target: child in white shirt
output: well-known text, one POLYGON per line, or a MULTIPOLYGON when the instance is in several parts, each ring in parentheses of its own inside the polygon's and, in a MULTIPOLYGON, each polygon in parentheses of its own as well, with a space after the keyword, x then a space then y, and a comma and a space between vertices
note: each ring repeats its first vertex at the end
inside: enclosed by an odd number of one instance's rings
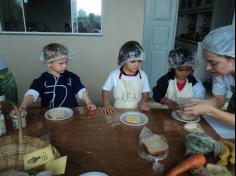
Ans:
POLYGON ((103 103, 103 111, 106 115, 110 115, 116 110, 113 108, 122 109, 135 109, 139 107, 140 110, 149 111, 150 109, 148 102, 149 95, 150 89, 149 83, 146 75, 140 68, 140 64, 143 59, 144 61, 144 52, 142 48, 138 42, 134 41, 129 41, 122 46, 119 52, 118 62, 119 68, 111 72, 108 77, 103 87, 102 95, 103 103), (114 108, 110 102, 110 98, 109 93, 113 90, 114 96, 114 108))

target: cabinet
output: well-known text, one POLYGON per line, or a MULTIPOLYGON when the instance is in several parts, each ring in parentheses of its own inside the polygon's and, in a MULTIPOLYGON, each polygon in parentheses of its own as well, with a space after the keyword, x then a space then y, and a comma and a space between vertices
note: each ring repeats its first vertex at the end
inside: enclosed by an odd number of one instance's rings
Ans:
POLYGON ((194 11, 208 9, 212 9, 214 5, 214 1, 216 0, 180 0, 180 12, 194 11))
POLYGON ((177 30, 177 37, 184 39, 190 40, 192 41, 201 42, 206 35, 212 30, 222 26, 231 24, 232 22, 234 11, 235 0, 226 0, 228 1, 222 0, 180 0, 179 3, 179 10, 177 30))
POLYGON ((212 0, 180 0, 179 12, 178 21, 177 36, 181 38, 199 42, 200 41, 208 34, 211 29, 213 13, 214 9, 214 1, 212 0))
POLYGON ((235 0, 180 0, 179 5, 179 13, 178 18, 177 31, 175 43, 175 47, 184 47, 196 52, 197 59, 198 63, 198 67, 194 73, 196 77, 203 81, 207 80, 210 76, 205 68, 206 64, 202 56, 202 44, 201 42, 206 35, 212 30, 222 26, 232 24, 233 15, 234 15, 235 0))

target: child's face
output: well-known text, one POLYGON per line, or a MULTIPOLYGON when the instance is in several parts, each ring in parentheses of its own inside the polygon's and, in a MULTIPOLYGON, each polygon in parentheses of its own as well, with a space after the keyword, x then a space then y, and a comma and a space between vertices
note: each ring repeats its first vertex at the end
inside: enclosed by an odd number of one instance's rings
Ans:
POLYGON ((135 61, 130 61, 124 64, 123 67, 124 71, 128 74, 130 73, 131 74, 135 74, 140 67, 141 61, 139 60, 133 60, 135 61))
POLYGON ((68 64, 68 59, 59 59, 61 60, 56 60, 51 62, 47 64, 50 71, 55 74, 57 75, 63 73, 64 73, 67 68, 68 64))
POLYGON ((180 66, 182 67, 175 68, 175 75, 176 79, 182 81, 186 80, 188 76, 192 73, 193 69, 191 66, 180 66))

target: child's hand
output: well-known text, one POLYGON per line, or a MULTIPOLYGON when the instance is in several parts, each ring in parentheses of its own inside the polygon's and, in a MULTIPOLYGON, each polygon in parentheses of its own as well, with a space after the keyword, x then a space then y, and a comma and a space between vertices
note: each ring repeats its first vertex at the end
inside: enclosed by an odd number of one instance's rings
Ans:
POLYGON ((96 110, 96 105, 92 103, 88 103, 87 105, 87 109, 92 110, 96 110))
POLYGON ((144 101, 140 102, 139 107, 140 105, 140 110, 143 111, 149 111, 151 109, 148 103, 149 102, 142 102, 144 101))
POLYGON ((105 115, 112 115, 115 111, 115 110, 112 105, 108 104, 109 105, 104 105, 102 111, 105 115))
POLYGON ((179 108, 179 106, 175 101, 171 100, 167 103, 166 103, 169 109, 173 110, 177 110, 175 109, 179 108))

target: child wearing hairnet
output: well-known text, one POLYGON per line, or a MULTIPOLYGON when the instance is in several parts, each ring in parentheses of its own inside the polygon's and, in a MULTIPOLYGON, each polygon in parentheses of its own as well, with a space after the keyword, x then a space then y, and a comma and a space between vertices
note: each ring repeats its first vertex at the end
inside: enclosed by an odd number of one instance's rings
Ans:
POLYGON ((67 71, 68 61, 73 58, 73 54, 64 46, 60 44, 56 43, 52 43, 45 46, 42 50, 41 56, 41 60, 44 62, 47 67, 48 71, 43 73, 39 78, 33 80, 29 90, 25 94, 24 98, 20 106, 20 111, 26 111, 28 106, 32 103, 36 101, 39 96, 41 99, 41 106, 50 108, 59 107, 77 107, 78 105, 76 98, 76 96, 84 100, 89 110, 93 110, 97 108, 92 102, 85 87, 81 82, 79 77, 75 74, 71 72, 67 71))
POLYGON ((129 41, 122 46, 119 52, 118 61, 119 68, 111 72, 108 77, 103 87, 102 95, 103 103, 103 112, 107 115, 111 114, 116 110, 113 108, 122 109, 135 109, 139 107, 142 110, 146 111, 150 110, 148 103, 150 88, 148 80, 146 75, 140 68, 140 64, 143 59, 144 61, 144 52, 142 48, 138 42, 134 41, 129 41), (114 106, 111 105, 109 94, 113 90, 114 97, 114 106))
POLYGON ((189 98, 194 97, 199 99, 203 99, 205 98, 205 94, 206 92, 204 87, 200 81, 195 78, 192 74, 195 66, 195 53, 187 49, 183 48, 177 48, 169 52, 169 59, 170 71, 165 75, 158 80, 156 85, 153 89, 153 96, 154 100, 162 104, 163 104, 167 105, 169 109, 176 109, 178 106, 178 100, 182 98, 189 98))

